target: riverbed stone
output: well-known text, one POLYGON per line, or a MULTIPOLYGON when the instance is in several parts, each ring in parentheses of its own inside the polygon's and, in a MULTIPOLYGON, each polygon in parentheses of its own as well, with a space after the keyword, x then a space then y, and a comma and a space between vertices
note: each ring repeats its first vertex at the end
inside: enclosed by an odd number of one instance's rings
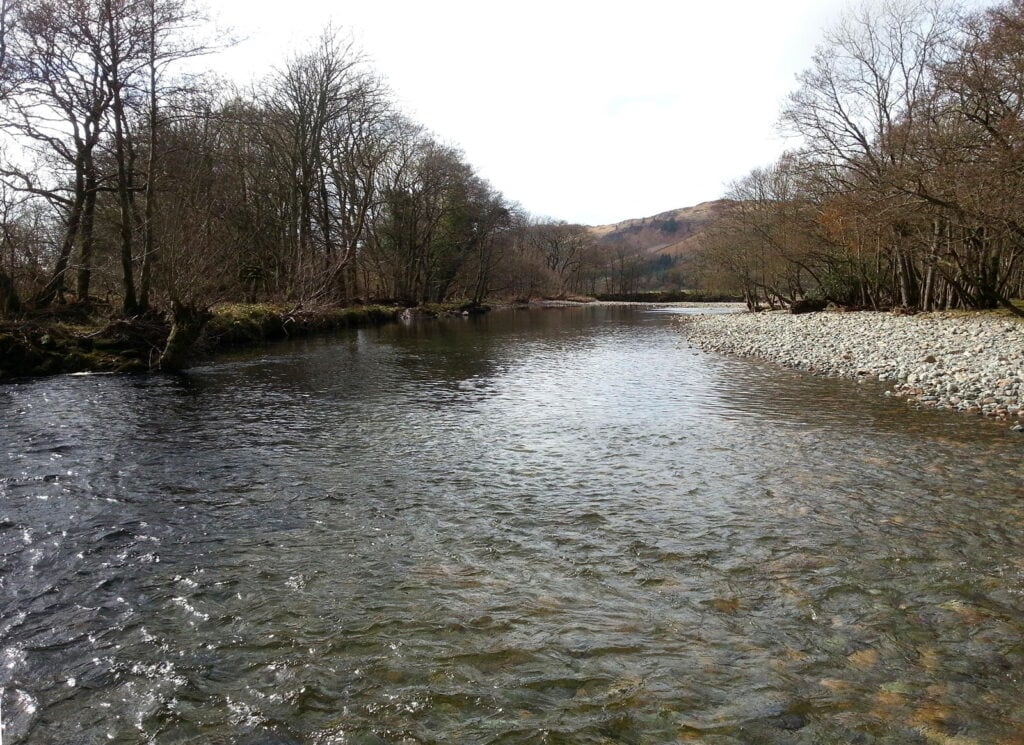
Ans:
POLYGON ((828 375, 863 379, 876 379, 891 385, 891 394, 910 397, 911 402, 995 417, 1024 416, 1024 323, 994 315, 968 315, 942 312, 911 315, 863 312, 847 313, 828 312, 793 315, 782 311, 682 317, 680 321, 691 344, 705 350, 768 360, 782 365, 828 375))

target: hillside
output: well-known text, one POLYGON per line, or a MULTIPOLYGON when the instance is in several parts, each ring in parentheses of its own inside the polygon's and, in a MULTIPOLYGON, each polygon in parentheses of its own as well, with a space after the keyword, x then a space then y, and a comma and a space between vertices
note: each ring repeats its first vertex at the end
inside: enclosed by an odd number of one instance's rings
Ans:
POLYGON ((599 244, 607 245, 624 244, 650 255, 678 256, 690 253, 697 247, 700 236, 707 227, 727 212, 733 203, 728 200, 718 200, 701 203, 695 206, 672 210, 648 217, 631 219, 614 224, 590 227, 599 244))

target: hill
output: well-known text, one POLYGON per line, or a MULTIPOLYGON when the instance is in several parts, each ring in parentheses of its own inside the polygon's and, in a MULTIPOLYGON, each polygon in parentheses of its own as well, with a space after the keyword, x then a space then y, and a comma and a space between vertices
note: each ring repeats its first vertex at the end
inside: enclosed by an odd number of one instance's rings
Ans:
POLYGON ((684 208, 668 211, 649 217, 630 219, 614 224, 590 227, 599 244, 608 246, 623 244, 649 255, 678 256, 690 253, 697 248, 700 235, 716 220, 728 212, 733 203, 728 200, 715 200, 684 208))

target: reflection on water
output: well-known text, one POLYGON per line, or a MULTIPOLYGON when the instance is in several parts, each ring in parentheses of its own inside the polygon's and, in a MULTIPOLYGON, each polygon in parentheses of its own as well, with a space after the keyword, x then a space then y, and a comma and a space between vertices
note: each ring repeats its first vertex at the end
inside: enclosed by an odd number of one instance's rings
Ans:
POLYGON ((634 308, 576 308, 521 312, 367 331, 225 359, 182 377, 82 377, 49 379, 0 388, 3 469, 0 478, 0 664, 5 742, 426 743, 916 743, 1016 743, 1024 738, 1024 471, 1019 437, 986 423, 939 412, 907 411, 878 390, 689 350, 670 316, 634 308))

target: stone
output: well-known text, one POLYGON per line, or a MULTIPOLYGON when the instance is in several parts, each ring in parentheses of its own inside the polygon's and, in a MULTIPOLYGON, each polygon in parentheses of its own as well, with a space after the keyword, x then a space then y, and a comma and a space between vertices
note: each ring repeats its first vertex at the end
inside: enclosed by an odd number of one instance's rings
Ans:
POLYGON ((736 314, 687 318, 689 341, 700 348, 769 360, 781 365, 864 381, 868 377, 895 385, 895 389, 884 394, 905 396, 926 405, 950 407, 994 417, 1024 417, 1024 324, 986 316, 936 313, 908 317, 874 313, 842 314, 820 313, 795 317, 790 313, 770 312, 761 314, 736 314))

